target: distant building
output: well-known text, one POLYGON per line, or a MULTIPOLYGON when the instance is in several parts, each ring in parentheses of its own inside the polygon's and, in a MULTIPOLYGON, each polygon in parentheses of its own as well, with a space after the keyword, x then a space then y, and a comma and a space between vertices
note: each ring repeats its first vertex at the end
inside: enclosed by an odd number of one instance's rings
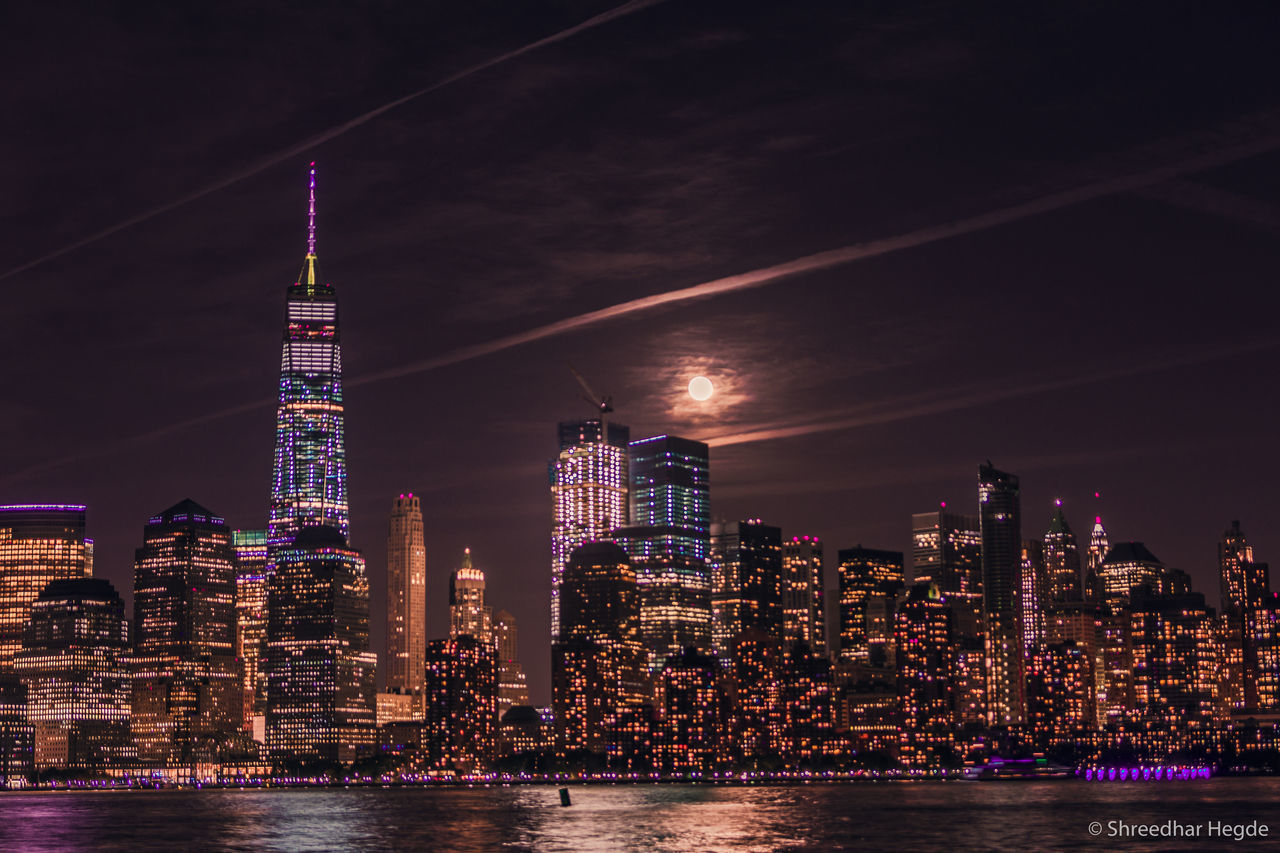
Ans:
POLYGON ((349 546, 339 530, 330 527, 304 527, 290 546, 277 552, 275 568, 270 580, 267 656, 268 699, 265 739, 273 757, 282 762, 350 763, 372 746, 376 719, 375 677, 376 657, 369 650, 369 592, 363 557, 349 546))
POLYGON ((124 602, 111 584, 103 579, 80 578, 52 581, 33 603, 21 651, 14 658, 14 671, 27 688, 28 717, 34 728, 34 762, 37 770, 50 769, 78 774, 119 773, 132 768, 137 756, 130 735, 130 679, 124 660, 129 648, 128 625, 124 616, 124 602))
POLYGON ((1165 565, 1140 542, 1121 542, 1114 545, 1107 551, 1099 571, 1105 603, 1114 608, 1123 608, 1128 606, 1131 591, 1140 586, 1149 586, 1158 593, 1168 592, 1165 565))
POLYGON ((132 671, 132 729, 140 763, 150 769, 188 768, 198 760, 212 761, 237 731, 244 729, 244 689, 235 654, 236 571, 230 531, 224 520, 189 498, 151 517, 143 530, 143 545, 136 550, 134 578, 134 653, 129 664, 132 671))
POLYGON ((743 631, 758 630, 781 641, 783 633, 782 588, 782 553, 781 530, 755 519, 712 525, 712 579, 713 647, 723 663, 729 659, 733 639, 743 631))
POLYGON ((898 705, 902 728, 899 755, 904 764, 919 767, 936 767, 955 759, 953 733, 957 727, 955 695, 955 652, 952 629, 952 610, 944 601, 936 584, 914 584, 895 614, 895 631, 898 705))
POLYGON ((885 666, 891 663, 890 647, 893 643, 893 610, 896 597, 903 587, 904 575, 903 571, 904 557, 903 552, 864 548, 860 545, 850 549, 841 549, 838 553, 840 640, 840 656, 842 660, 885 666))
POLYGON ((431 764, 437 768, 468 773, 487 769, 496 755, 498 718, 496 712, 498 691, 494 649, 491 645, 470 634, 463 634, 447 639, 430 640, 427 645, 426 670, 426 715, 424 727, 430 742, 431 764))
POLYGON ((824 654, 816 653, 803 642, 798 642, 784 649, 780 670, 781 752, 786 765, 797 768, 817 767, 824 758, 830 756, 836 719, 836 701, 831 660, 824 654))
POLYGON ((1130 602, 1134 689, 1137 708, 1150 719, 1158 721, 1165 728, 1182 733, 1182 742, 1186 748, 1204 750, 1212 744, 1215 721, 1226 717, 1219 699, 1222 651, 1212 612, 1198 593, 1169 595, 1156 594, 1148 586, 1132 590, 1130 602))
POLYGON ((629 429, 621 425, 594 419, 559 423, 559 455, 548 466, 553 508, 551 633, 553 642, 561 635, 561 595, 563 571, 572 551, 581 544, 603 539, 612 531, 629 523, 628 481, 628 457, 629 429))
POLYGON ((235 555, 236 577, 236 617, 235 654, 240 663, 243 694, 243 724, 245 732, 253 734, 255 718, 264 721, 266 706, 266 677, 264 664, 266 644, 268 586, 267 553, 267 531, 263 530, 236 530, 232 532, 232 545, 235 555))
POLYGON ((987 677, 988 724, 994 726, 1015 726, 1023 724, 1025 713, 1024 648, 1020 506, 1020 488, 1017 476, 996 469, 988 463, 979 467, 979 514, 982 537, 983 590, 988 666, 987 677))
POLYGON ((89 577, 92 573, 92 541, 85 538, 85 505, 11 505, 0 507, 0 676, 12 670, 13 658, 22 647, 24 633, 31 607, 45 587, 53 581, 89 577))
POLYGON ((795 536, 783 542, 783 633, 785 642, 802 642, 818 655, 826 655, 826 642, 825 599, 822 542, 817 536, 795 536))
POLYGON ((1260 707, 1259 686, 1259 648, 1253 631, 1249 628, 1250 618, 1254 612, 1266 606, 1271 597, 1269 567, 1266 562, 1255 562, 1252 549, 1238 521, 1234 521, 1224 533, 1218 547, 1222 610, 1226 631, 1225 640, 1233 657, 1228 687, 1232 695, 1232 706, 1253 708, 1260 707))
POLYGON ((675 656, 668 656, 661 673, 663 706, 661 735, 657 744, 658 764, 664 772, 674 773, 710 772, 719 760, 723 719, 723 698, 719 686, 720 668, 715 658, 690 647, 675 656))
POLYGON ((1086 600, 1101 604, 1105 597, 1102 585, 1101 574, 1102 563, 1109 549, 1109 539, 1100 516, 1095 516, 1095 521, 1091 531, 1089 547, 1086 552, 1084 588, 1083 592, 1086 600))
POLYGON ((510 707, 529 705, 529 697, 526 675, 518 658, 518 627, 514 616, 506 610, 500 610, 493 616, 493 627, 497 650, 498 682, 497 715, 501 719, 510 707))
POLYGON ((394 500, 389 521, 387 544, 387 586, 386 683, 388 691, 411 695, 422 691, 425 679, 426 617, 426 559, 421 498, 410 493, 400 495, 394 500))
POLYGON ((1072 641, 1039 644, 1027 659, 1027 722, 1034 745, 1045 750, 1083 749, 1087 745, 1094 721, 1093 663, 1086 649, 1072 641))
POLYGON ((29 777, 34 771, 34 730, 28 718, 27 687, 15 679, 0 680, 0 790, 26 787, 29 777))
POLYGON ((485 605, 485 592, 486 584, 484 572, 472 565, 470 548, 465 548, 461 566, 452 572, 450 578, 450 638, 469 635, 491 647, 494 642, 492 623, 492 608, 485 605))
POLYGON ((556 752, 564 757, 578 751, 603 753, 605 720, 627 706, 647 702, 649 694, 645 651, 640 639, 635 573, 624 550, 611 542, 591 542, 575 548, 565 568, 562 604, 562 632, 552 648, 553 705, 556 727, 556 752))
POLYGON ((1065 517, 1061 501, 1055 501, 1055 509, 1043 539, 1043 553, 1047 585, 1047 600, 1054 602, 1071 602, 1083 600, 1082 572, 1078 542, 1065 517))
POLYGON ((1048 599, 1048 581, 1042 542, 1038 540, 1024 540, 1022 544, 1021 561, 1021 580, 1020 601, 1023 637, 1025 654, 1029 655, 1035 646, 1043 643, 1045 634, 1044 617, 1044 609, 1048 599))

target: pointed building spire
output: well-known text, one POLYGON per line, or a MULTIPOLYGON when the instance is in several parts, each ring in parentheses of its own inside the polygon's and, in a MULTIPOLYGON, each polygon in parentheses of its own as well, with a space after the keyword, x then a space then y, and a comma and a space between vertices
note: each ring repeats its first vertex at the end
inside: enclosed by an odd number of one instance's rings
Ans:
POLYGON ((469 569, 473 568, 470 548, 466 547, 464 550, 464 555, 461 568, 469 569))
POLYGON ((316 255, 316 232, 315 225, 316 203, 315 193, 316 179, 315 160, 310 163, 309 182, 308 238, 308 249, 306 257, 306 283, 313 288, 316 283, 315 267, 316 255))

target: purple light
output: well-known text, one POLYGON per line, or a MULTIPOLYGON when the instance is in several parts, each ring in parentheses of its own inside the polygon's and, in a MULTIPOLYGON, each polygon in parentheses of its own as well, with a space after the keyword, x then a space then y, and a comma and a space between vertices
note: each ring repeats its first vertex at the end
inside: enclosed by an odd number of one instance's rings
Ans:
POLYGON ((0 511, 19 511, 30 510, 53 511, 86 511, 88 506, 82 505, 62 505, 20 504, 18 505, 6 505, 0 506, 0 511))
POLYGON ((1108 778, 1113 781, 1116 777, 1116 768, 1111 768, 1108 773, 1108 778))

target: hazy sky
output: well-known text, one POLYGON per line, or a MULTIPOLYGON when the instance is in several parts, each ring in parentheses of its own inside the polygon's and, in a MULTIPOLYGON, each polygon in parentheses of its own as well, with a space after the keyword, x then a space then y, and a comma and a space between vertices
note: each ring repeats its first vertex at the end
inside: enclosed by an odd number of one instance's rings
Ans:
POLYGON ((670 0, 635 4, 569 36, 465 75, 374 116, 368 113, 619 7, 601 2, 4 4, 0 29, 12 36, 0 56, 0 293, 4 294, 0 502, 87 502, 99 573, 130 593, 133 554, 147 516, 189 496, 241 527, 265 526, 284 295, 305 254, 307 163, 318 161, 320 271, 340 293, 353 543, 367 554, 373 589, 374 649, 383 651, 385 536, 391 500, 403 490, 423 494, 427 533, 429 634, 446 633, 447 577, 468 544, 489 578, 490 603, 514 612, 535 702, 549 701, 550 502, 546 474, 558 420, 589 416, 567 363, 613 399, 634 437, 663 432, 713 440, 712 512, 729 519, 756 517, 826 541, 829 586, 838 547, 909 548, 909 516, 938 504, 975 512, 977 464, 987 459, 1023 477, 1024 536, 1042 536, 1055 496, 1080 534, 1100 511, 1114 540, 1140 540, 1217 602, 1216 539, 1238 517, 1261 559, 1280 558, 1278 424, 1280 193, 1279 11, 1271 4, 1177 4, 759 3, 670 0), (758 285, 616 313, 610 307, 816 256, 791 275, 733 279, 758 285), (697 405, 684 388, 700 372, 717 383, 712 402, 697 405))

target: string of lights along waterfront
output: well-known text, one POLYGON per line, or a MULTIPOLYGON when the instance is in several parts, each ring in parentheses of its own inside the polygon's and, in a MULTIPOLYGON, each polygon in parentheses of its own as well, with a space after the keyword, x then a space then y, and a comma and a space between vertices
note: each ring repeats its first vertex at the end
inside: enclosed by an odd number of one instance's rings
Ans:
POLYGON ((149 784, 336 776, 409 781, 511 778, 743 778, 1074 774, 1092 780, 1171 779, 1273 766, 1280 757, 1280 603, 1240 521, 1227 523, 1218 548, 1221 605, 1213 609, 1185 572, 1167 565, 1142 541, 1113 541, 1096 509, 1080 542, 1063 503, 1026 508, 1019 476, 987 462, 977 465, 971 506, 925 508, 901 519, 913 545, 910 554, 863 543, 828 543, 812 530, 785 530, 763 518, 716 518, 709 444, 669 433, 636 438, 575 371, 597 414, 548 425, 551 644, 520 636, 507 591, 489 585, 482 529, 462 553, 428 555, 421 496, 387 495, 386 601, 387 637, 382 659, 370 648, 370 567, 351 544, 337 295, 317 273, 315 164, 308 172, 307 247, 301 272, 287 292, 268 513, 236 530, 212 510, 186 497, 144 520, 135 559, 132 620, 116 588, 95 574, 85 505, 0 506, 0 782, 12 788, 75 778, 149 784), (521 655, 551 656, 551 705, 531 706, 521 655), (448 610, 448 636, 427 638, 427 612, 448 610), (428 598, 429 575, 448 571, 448 602, 428 598), (825 588, 827 558, 835 564, 835 595, 825 588))

